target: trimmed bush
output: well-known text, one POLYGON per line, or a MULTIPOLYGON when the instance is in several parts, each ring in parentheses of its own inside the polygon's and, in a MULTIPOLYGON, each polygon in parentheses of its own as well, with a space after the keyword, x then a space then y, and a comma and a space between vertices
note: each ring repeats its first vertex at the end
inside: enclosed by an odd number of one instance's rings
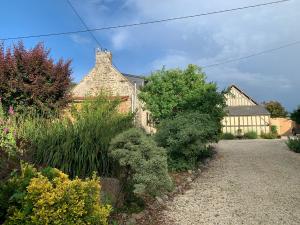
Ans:
POLYGON ((111 210, 111 206, 103 206, 100 202, 100 184, 99 179, 95 176, 91 179, 82 180, 78 179, 70 180, 67 175, 56 169, 47 168, 39 172, 30 165, 25 164, 22 167, 20 176, 16 174, 10 178, 6 184, 1 186, 0 197, 1 203, 1 210, 7 211, 5 225, 26 224, 38 225, 47 224, 56 224, 60 225, 69 224, 86 224, 103 225, 108 224, 107 219, 111 210))
POLYGON ((297 153, 300 153, 300 138, 297 138, 293 139, 289 138, 289 139, 286 143, 287 145, 290 149, 291 150, 297 153))
POLYGON ((221 135, 221 139, 226 140, 231 140, 235 139, 235 136, 233 134, 229 133, 222 133, 221 135))
POLYGON ((35 118, 24 122, 21 128, 21 132, 25 139, 30 141, 34 162, 39 165, 45 165, 57 168, 68 174, 73 178, 77 176, 82 178, 91 176, 94 171, 103 176, 109 176, 112 172, 112 164, 109 159, 108 154, 108 150, 111 139, 121 132, 133 126, 132 122, 133 114, 122 114, 118 112, 119 100, 110 100, 104 96, 100 96, 94 100, 82 102, 78 107, 73 107, 70 118, 47 120, 35 118))
POLYGON ((249 139, 257 139, 258 137, 257 133, 255 131, 251 131, 249 132, 248 132, 244 134, 244 138, 249 139))
POLYGON ((168 155, 169 168, 172 170, 184 170, 193 169, 196 165, 198 160, 203 156, 203 152, 206 152, 208 147, 210 143, 217 142, 219 137, 219 124, 208 115, 202 114, 198 112, 183 112, 185 113, 180 113, 173 119, 168 119, 164 120, 160 123, 158 127, 158 131, 155 136, 155 140, 156 140, 159 146, 166 148, 168 155))
POLYGON ((110 156, 116 161, 117 161, 120 167, 120 173, 118 176, 122 181, 123 185, 133 185, 134 193, 138 195, 151 195, 153 196, 162 194, 163 192, 171 190, 172 186, 171 178, 169 177, 168 172, 167 157, 165 149, 158 147, 154 140, 148 136, 141 130, 136 128, 133 128, 116 136, 112 141, 110 147, 110 156))

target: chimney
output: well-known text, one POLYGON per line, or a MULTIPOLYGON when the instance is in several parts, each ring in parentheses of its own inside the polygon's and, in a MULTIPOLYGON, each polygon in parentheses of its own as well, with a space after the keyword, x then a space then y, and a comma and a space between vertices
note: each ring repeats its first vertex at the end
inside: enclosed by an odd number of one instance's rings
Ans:
POLYGON ((111 65, 112 63, 112 53, 106 50, 96 49, 96 66, 99 65, 111 65))

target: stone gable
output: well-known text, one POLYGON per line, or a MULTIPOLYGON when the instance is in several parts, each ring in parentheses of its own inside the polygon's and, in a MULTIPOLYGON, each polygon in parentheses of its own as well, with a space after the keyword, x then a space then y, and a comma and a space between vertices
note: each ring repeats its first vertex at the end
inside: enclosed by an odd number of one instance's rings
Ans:
POLYGON ((119 72, 112 64, 112 56, 110 52, 104 51, 96 51, 96 63, 94 67, 72 91, 73 98, 81 98, 89 96, 94 96, 98 94, 102 91, 107 93, 112 96, 130 96, 134 94, 134 85, 131 84, 128 79, 119 72))

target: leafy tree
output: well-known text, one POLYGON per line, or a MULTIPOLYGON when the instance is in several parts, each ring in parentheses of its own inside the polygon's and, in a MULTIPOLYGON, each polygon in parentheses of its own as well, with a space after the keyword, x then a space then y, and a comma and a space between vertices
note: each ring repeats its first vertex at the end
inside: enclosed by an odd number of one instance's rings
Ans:
POLYGON ((270 102, 265 102, 263 103, 266 109, 271 113, 271 117, 274 118, 283 117, 287 117, 287 113, 288 114, 284 107, 282 106, 280 102, 276 101, 268 101, 270 102))
POLYGON ((65 62, 61 59, 56 63, 49 56, 51 50, 45 49, 43 44, 39 43, 33 49, 26 50, 22 42, 17 43, 19 44, 13 46, 13 50, 9 48, 5 50, 3 46, 0 46, 0 96, 2 99, 3 106, 7 109, 12 105, 18 112, 27 112, 33 110, 41 114, 48 113, 54 111, 56 108, 64 106, 68 103, 69 97, 68 92, 71 81, 71 69, 70 67, 71 61, 69 60, 65 62))
POLYGON ((291 114, 291 116, 290 116, 292 120, 296 122, 298 124, 300 124, 300 106, 298 106, 298 108, 294 110, 291 114))
POLYGON ((147 79, 147 83, 143 88, 139 96, 141 100, 146 103, 146 107, 152 114, 153 119, 157 122, 168 118, 172 118, 180 112, 187 111, 198 111, 204 114, 210 114, 212 118, 220 122, 224 115, 224 111, 225 103, 223 94, 217 91, 217 86, 214 82, 207 83, 205 74, 195 65, 189 65, 185 70, 177 69, 166 70, 165 68, 154 73, 147 79))

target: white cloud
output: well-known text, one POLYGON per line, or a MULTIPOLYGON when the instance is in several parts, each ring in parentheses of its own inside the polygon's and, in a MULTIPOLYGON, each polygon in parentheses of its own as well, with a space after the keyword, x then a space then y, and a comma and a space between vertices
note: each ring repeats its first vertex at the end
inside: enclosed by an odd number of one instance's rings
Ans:
POLYGON ((153 70, 157 70, 163 68, 161 67, 172 68, 181 68, 185 67, 189 64, 191 64, 191 60, 192 61, 185 52, 182 52, 174 50, 170 50, 165 56, 156 60, 152 62, 152 66, 153 70))
POLYGON ((78 44, 87 44, 91 42, 90 38, 86 37, 87 35, 86 33, 85 35, 79 34, 74 34, 70 35, 71 40, 78 44))
MULTIPOLYGON (((169 67, 184 67, 190 63, 205 65, 233 58, 237 58, 298 40, 300 40, 299 20, 300 16, 300 1, 291 1, 285 3, 202 17, 156 24, 96 33, 100 37, 108 39, 112 49, 120 54, 125 50, 135 54, 138 59, 146 57, 148 61, 140 65, 146 69, 158 69, 165 65, 169 67)), ((91 25, 95 27, 146 21, 163 18, 182 16, 263 3, 261 0, 230 0, 226 1, 214 0, 207 1, 203 0, 109 0, 89 0, 95 4, 81 4, 85 17, 91 25)), ((296 104, 296 99, 292 100, 289 96, 295 96, 296 89, 295 84, 300 82, 297 67, 290 67, 291 57, 298 57, 293 51, 297 46, 284 50, 242 61, 223 65, 217 68, 206 70, 209 78, 221 83, 238 83, 248 88, 252 93, 258 93, 265 87, 276 94, 263 93, 267 96, 284 99, 281 95, 285 94, 289 105, 296 104), (277 84, 276 90, 271 88, 272 84, 277 84)))
POLYGON ((127 32, 122 30, 123 31, 119 31, 114 34, 111 39, 114 50, 122 50, 125 46, 125 44, 128 40, 129 36, 127 32))

